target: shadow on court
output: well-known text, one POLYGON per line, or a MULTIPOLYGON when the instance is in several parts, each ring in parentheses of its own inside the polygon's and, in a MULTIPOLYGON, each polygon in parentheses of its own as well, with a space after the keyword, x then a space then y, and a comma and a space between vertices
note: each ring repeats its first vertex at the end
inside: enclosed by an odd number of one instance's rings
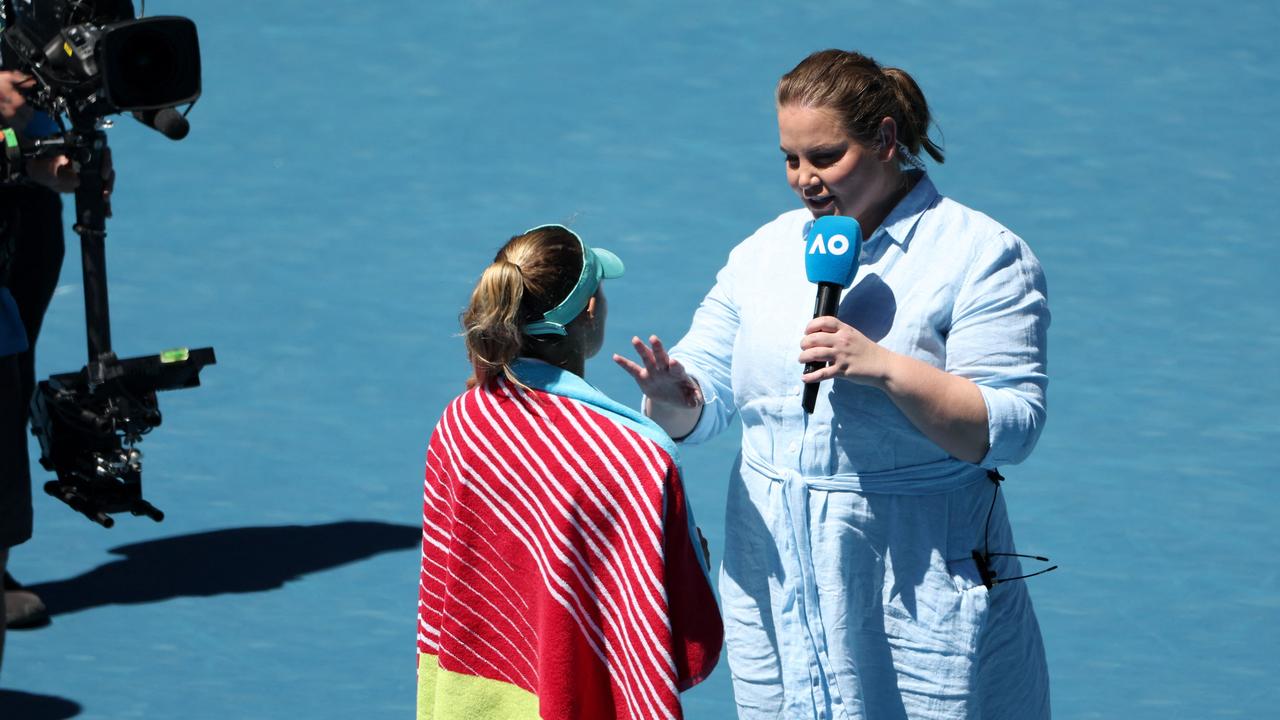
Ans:
POLYGON ((201 597, 232 593, 247 593, 274 590, 305 575, 359 561, 381 553, 418 547, 421 539, 421 528, 375 521, 346 521, 317 525, 296 525, 234 528, 159 539, 112 548, 110 552, 124 557, 67 580, 30 585, 30 589, 43 599, 51 615, 71 613, 103 605, 152 603, 179 597, 201 597))
POLYGON ((59 697, 35 694, 10 690, 0 690, 0 717, 27 720, 63 720, 79 715, 83 708, 78 703, 59 697))

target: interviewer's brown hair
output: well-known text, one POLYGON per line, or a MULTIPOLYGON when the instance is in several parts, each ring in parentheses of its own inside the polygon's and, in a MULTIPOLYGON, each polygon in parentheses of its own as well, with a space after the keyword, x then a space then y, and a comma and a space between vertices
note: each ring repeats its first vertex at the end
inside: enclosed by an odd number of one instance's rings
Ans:
MULTIPOLYGON (((580 241, 564 228, 552 226, 539 228, 511 238, 498 252, 492 264, 484 270, 460 319, 468 355, 474 374, 467 382, 468 387, 491 382, 501 375, 522 388, 509 366, 533 340, 522 331, 524 325, 541 319, 544 313, 559 304, 572 290, 582 270, 583 257, 580 241)), ((559 336, 539 337, 536 342, 555 342, 559 336)))
POLYGON ((907 149, 907 157, 899 157, 901 165, 919 164, 918 156, 922 149, 940 164, 944 162, 943 150, 928 137, 928 128, 932 118, 922 90, 911 76, 901 69, 881 67, 874 59, 856 52, 831 49, 812 53, 781 78, 776 89, 777 107, 796 106, 828 109, 836 113, 848 135, 864 145, 873 146, 879 142, 881 118, 892 117, 897 127, 898 142, 907 149))

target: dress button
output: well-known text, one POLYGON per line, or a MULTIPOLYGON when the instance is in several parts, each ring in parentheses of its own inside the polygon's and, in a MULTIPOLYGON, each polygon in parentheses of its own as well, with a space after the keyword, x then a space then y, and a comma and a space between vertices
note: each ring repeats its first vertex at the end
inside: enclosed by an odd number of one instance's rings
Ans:
POLYGON ((793 453, 798 450, 798 446, 796 442, 791 442, 788 447, 788 451, 793 453))

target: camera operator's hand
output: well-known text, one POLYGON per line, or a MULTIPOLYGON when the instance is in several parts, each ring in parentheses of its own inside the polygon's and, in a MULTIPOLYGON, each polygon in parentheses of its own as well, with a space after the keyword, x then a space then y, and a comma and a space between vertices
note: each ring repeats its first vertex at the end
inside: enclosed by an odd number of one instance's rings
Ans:
POLYGON ((18 132, 23 131, 33 115, 33 110, 27 103, 22 90, 31 87, 34 82, 33 78, 23 73, 14 71, 0 71, 0 123, 18 132))
MULTIPOLYGON (((34 78, 18 71, 0 71, 0 123, 21 134, 32 119, 34 111, 26 101, 22 91, 34 86, 34 78)), ((64 155, 27 160, 25 170, 28 178, 60 193, 73 193, 79 184, 78 172, 73 162, 64 155)), ((105 193, 109 195, 113 178, 109 156, 104 159, 104 177, 107 181, 105 193)))
POLYGON ((28 178, 59 193, 72 193, 79 187, 79 176, 75 165, 70 158, 64 155, 57 156, 29 159, 26 164, 26 173, 28 178))

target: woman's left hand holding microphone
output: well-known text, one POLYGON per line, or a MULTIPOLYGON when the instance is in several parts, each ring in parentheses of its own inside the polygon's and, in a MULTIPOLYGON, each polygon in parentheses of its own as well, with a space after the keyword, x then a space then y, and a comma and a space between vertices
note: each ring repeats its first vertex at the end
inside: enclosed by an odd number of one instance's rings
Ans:
POLYGON ((830 379, 842 379, 861 384, 882 387, 888 375, 894 354, 868 338, 855 328, 831 316, 823 316, 814 319, 807 325, 801 343, 800 363, 820 362, 829 364, 800 378, 805 382, 818 382, 830 379))

